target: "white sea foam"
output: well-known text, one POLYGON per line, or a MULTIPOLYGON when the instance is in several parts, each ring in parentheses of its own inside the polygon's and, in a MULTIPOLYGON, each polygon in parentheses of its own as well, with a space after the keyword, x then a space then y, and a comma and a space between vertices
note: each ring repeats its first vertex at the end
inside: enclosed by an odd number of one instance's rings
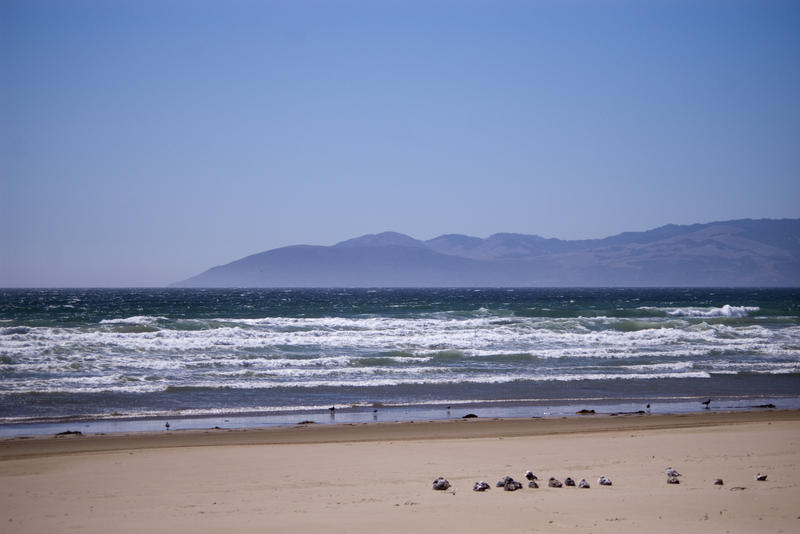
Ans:
MULTIPOLYGON (((418 358, 429 358, 446 351, 456 351, 466 357, 483 357, 508 354, 528 354, 540 358, 620 358, 646 355, 685 356, 716 352, 757 351, 764 354, 799 354, 800 328, 794 327, 775 331, 757 325, 739 326, 700 323, 683 328, 655 328, 626 331, 610 329, 542 328, 538 319, 498 325, 474 324, 469 320, 460 325, 457 321, 379 320, 368 319, 354 328, 333 328, 329 320, 292 321, 304 326, 293 331, 281 331, 268 328, 225 327, 203 330, 168 330, 134 332, 56 328, 23 328, 3 337, 0 343, 0 354, 18 360, 57 357, 107 357, 127 354, 140 359, 143 354, 152 357, 189 356, 224 353, 239 358, 245 355, 279 357, 293 353, 315 358, 328 358, 332 352, 354 356, 381 357, 382 353, 400 351, 418 358)), ((155 318, 138 319, 142 324, 155 318)))
POLYGON ((643 371, 681 371, 693 369, 695 365, 693 362, 685 361, 681 361, 677 362, 652 364, 626 365, 620 366, 620 368, 642 372, 643 371))
POLYGON ((503 383, 511 381, 552 381, 690 377, 706 378, 712 373, 796 373, 800 362, 800 326, 786 325, 776 328, 736 321, 713 321, 714 317, 745 317, 759 308, 726 306, 718 308, 660 308, 661 316, 638 318, 592 317, 562 318, 501 316, 479 309, 480 316, 437 313, 412 317, 351 317, 173 320, 159 316, 137 316, 103 320, 99 326, 70 328, 4 326, 0 340, 0 394, 15 391, 108 391, 131 392, 160 391, 170 386, 246 388, 459 383, 503 383), (146 329, 126 329, 126 325, 150 327, 146 329))
MULTIPOLYGON (((486 384, 503 384, 515 382, 568 382, 588 380, 624 380, 682 378, 710 378, 710 373, 696 371, 680 373, 629 373, 625 374, 605 373, 563 374, 545 376, 521 374, 488 374, 479 376, 459 374, 425 377, 415 373, 410 376, 371 375, 363 376, 336 376, 331 379, 321 379, 317 376, 299 381, 290 381, 260 378, 221 381, 217 378, 209 380, 198 380, 179 384, 180 387, 205 388, 213 389, 224 388, 245 390, 252 389, 271 389, 290 385, 295 388, 343 387, 381 387, 407 385, 486 384)), ((168 385, 143 382, 132 382, 118 376, 111 377, 90 377, 73 379, 68 381, 58 380, 37 380, 20 383, 10 381, 10 392, 19 393, 48 392, 75 393, 107 392, 132 393, 150 393, 164 390, 168 385)))
POLYGON ((745 317, 752 313, 760 311, 760 307, 737 306, 733 306, 726 304, 721 307, 701 308, 692 307, 684 308, 668 308, 664 309, 667 314, 672 316, 706 318, 723 317, 745 317))
POLYGON ((153 325, 158 323, 158 321, 167 321, 168 318, 160 316, 132 316, 134 317, 110 319, 104 319, 100 321, 100 324, 112 325, 115 324, 124 324, 147 325, 153 325))

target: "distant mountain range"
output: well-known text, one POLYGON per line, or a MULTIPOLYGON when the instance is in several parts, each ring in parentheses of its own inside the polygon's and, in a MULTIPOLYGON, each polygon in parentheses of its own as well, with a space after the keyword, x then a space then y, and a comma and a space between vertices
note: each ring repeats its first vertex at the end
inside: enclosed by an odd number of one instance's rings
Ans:
POLYGON ((582 240, 562 240, 531 235, 506 233, 495 234, 485 239, 450 233, 424 242, 396 232, 365 235, 330 246, 287 246, 252 255, 211 269, 171 286, 178 287, 447 287, 606 286, 610 287, 671 286, 800 286, 800 219, 766 220, 745 219, 692 225, 669 225, 642 232, 627 232, 602 239, 582 240))

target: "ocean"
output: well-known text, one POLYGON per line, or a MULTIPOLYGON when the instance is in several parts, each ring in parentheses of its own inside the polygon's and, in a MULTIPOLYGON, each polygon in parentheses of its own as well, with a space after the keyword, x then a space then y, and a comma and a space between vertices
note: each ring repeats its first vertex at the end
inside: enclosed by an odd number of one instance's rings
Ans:
POLYGON ((773 404, 778 408, 800 408, 800 289, 517 289, 0 289, 0 437, 78 430, 85 432, 160 430, 168 420, 172 429, 260 427, 311 421, 322 424, 459 418, 471 413, 481 417, 540 417, 570 415, 583 408, 602 413, 697 411, 705 407, 699 402, 712 398, 710 409, 733 410, 773 404))

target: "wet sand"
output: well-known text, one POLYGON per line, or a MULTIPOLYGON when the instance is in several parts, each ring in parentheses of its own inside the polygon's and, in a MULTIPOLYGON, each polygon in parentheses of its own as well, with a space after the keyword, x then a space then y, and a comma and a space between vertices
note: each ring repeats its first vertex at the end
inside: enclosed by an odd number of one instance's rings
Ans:
POLYGON ((468 420, 348 425, 305 425, 269 429, 189 431, 123 435, 42 437, 0 441, 0 523, 3 532, 142 532, 276 532, 299 531, 340 532, 577 532, 795 532, 800 530, 800 411, 768 411, 748 412, 610 416, 592 415, 553 419, 468 420), (587 479, 592 489, 545 487, 549 477, 587 479), (524 490, 505 492, 494 484, 507 474, 525 483, 524 490), (664 470, 671 465, 683 474, 678 485, 667 485, 664 470), (430 484, 441 475, 453 484, 448 492, 433 491, 430 484), (540 477, 540 489, 528 489, 524 474, 529 468, 540 477), (483 479, 493 487, 484 493, 472 492, 472 484, 483 479), (613 487, 601 487, 596 483, 601 474, 611 478, 613 487), (763 483, 753 479, 758 471, 769 476, 763 483), (724 486, 713 485, 715 478, 723 478, 724 486))

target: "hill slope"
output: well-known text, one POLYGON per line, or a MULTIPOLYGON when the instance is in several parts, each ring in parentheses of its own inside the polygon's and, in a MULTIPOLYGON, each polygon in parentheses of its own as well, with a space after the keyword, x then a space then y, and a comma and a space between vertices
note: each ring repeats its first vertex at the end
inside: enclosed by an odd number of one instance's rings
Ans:
POLYGON ((486 286, 800 286, 800 219, 770 220, 752 220, 748 219, 681 226, 669 225, 643 232, 628 232, 602 239, 570 241, 520 234, 495 234, 485 239, 455 234, 443 235, 425 242, 394 232, 366 235, 328 247, 299 245, 270 250, 216 267, 172 286, 179 287, 440 287, 486 286))

